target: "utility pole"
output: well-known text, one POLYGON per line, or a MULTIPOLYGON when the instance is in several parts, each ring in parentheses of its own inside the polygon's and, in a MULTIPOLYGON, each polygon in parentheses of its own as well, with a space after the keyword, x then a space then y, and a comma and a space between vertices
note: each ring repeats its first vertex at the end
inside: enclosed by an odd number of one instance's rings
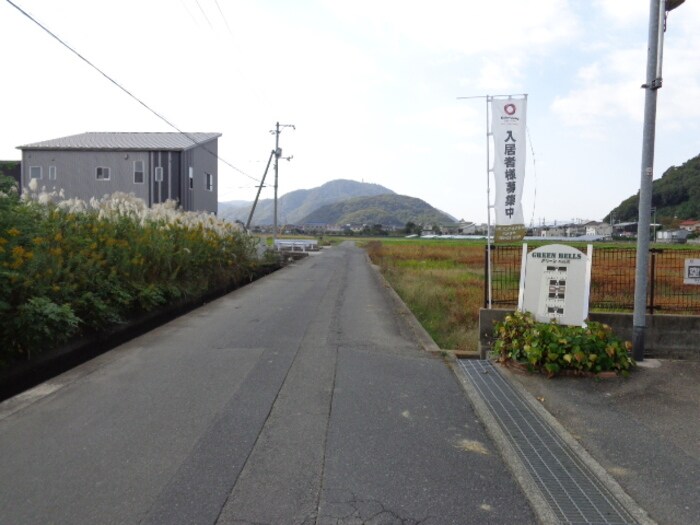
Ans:
POLYGON ((264 186, 265 181, 273 156, 277 153, 274 149, 270 154, 267 164, 254 201, 248 218, 245 226, 247 231, 249 230, 256 207, 259 200, 260 195, 261 191, 264 186))
POLYGON ((646 83, 641 87, 645 89, 645 100, 641 176, 638 212, 637 246, 633 324, 633 356, 636 361, 643 361, 645 348, 646 316, 649 246, 652 191, 657 92, 662 86, 662 72, 663 44, 667 13, 682 4, 685 0, 650 0, 650 5, 646 83))
MULTIPOLYGON (((295 129, 295 126, 291 124, 281 124, 277 121, 275 130, 270 131, 275 134, 275 147, 274 152, 275 158, 274 173, 275 171, 274 190, 274 214, 273 237, 276 241, 278 232, 278 187, 279 165, 279 160, 282 154, 282 150, 279 146, 279 137, 281 132, 281 128, 288 127, 295 129)), ((291 160, 292 156, 286 158, 286 160, 291 160)))

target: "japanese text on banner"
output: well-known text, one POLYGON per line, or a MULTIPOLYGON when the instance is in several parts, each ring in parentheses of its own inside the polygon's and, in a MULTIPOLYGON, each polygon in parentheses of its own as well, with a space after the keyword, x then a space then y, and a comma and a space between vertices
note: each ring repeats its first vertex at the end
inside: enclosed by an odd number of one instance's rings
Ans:
POLYGON ((496 242, 521 241, 525 232, 524 220, 521 201, 525 175, 526 136, 526 98, 491 99, 492 119, 492 134, 494 145, 494 152, 495 208, 496 242))

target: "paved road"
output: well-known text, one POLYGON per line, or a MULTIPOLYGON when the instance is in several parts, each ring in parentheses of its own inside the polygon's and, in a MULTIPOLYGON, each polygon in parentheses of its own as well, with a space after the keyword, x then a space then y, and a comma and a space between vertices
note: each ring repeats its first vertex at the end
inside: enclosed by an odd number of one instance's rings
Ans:
POLYGON ((423 351, 358 247, 346 244, 323 252, 265 278, 155 330, 0 406, 0 524, 107 524, 112 523, 181 524, 328 524, 383 523, 534 524, 533 514, 472 411, 454 375, 442 361, 423 351))

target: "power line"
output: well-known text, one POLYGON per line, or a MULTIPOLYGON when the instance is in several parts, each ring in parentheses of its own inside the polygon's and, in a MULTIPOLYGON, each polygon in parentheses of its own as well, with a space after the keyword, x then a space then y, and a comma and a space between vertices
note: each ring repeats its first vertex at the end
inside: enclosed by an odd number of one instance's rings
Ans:
MULTIPOLYGON (((62 45, 99 73, 110 82, 136 101, 154 115, 171 127, 190 140, 195 144, 199 145, 198 141, 189 134, 181 129, 132 93, 118 82, 65 42, 58 36, 38 21, 31 15, 11 0, 5 0, 12 6, 56 40, 62 45)), ((248 174, 235 166, 201 144, 201 146, 204 150, 239 173, 259 183, 260 180, 248 174)))
POLYGON ((219 0, 214 0, 217 7, 226 26, 228 30, 229 34, 231 34, 232 37, 234 35, 233 34, 230 27, 228 22, 222 10, 218 1, 219 0))
POLYGON ((202 7, 198 0, 195 0, 196 3, 198 7, 205 19, 211 29, 213 29, 213 24, 212 26, 211 22, 202 7))
POLYGON ((181 4, 192 20, 195 24, 199 25, 197 21, 190 11, 185 2, 185 0, 180 0, 181 4))

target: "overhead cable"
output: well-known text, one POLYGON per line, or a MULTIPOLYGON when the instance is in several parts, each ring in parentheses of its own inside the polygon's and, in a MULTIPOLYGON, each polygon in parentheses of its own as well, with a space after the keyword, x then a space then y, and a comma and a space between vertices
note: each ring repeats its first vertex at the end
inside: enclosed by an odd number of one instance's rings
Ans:
MULTIPOLYGON (((37 25, 61 44, 87 64, 98 72, 110 82, 136 101, 154 115, 194 143, 199 145, 198 141, 188 133, 182 130, 164 116, 156 111, 89 60, 38 21, 31 15, 11 0, 5 0, 26 17, 37 25)), ((239 173, 257 182, 261 181, 235 166, 204 146, 200 146, 206 151, 239 173)))

